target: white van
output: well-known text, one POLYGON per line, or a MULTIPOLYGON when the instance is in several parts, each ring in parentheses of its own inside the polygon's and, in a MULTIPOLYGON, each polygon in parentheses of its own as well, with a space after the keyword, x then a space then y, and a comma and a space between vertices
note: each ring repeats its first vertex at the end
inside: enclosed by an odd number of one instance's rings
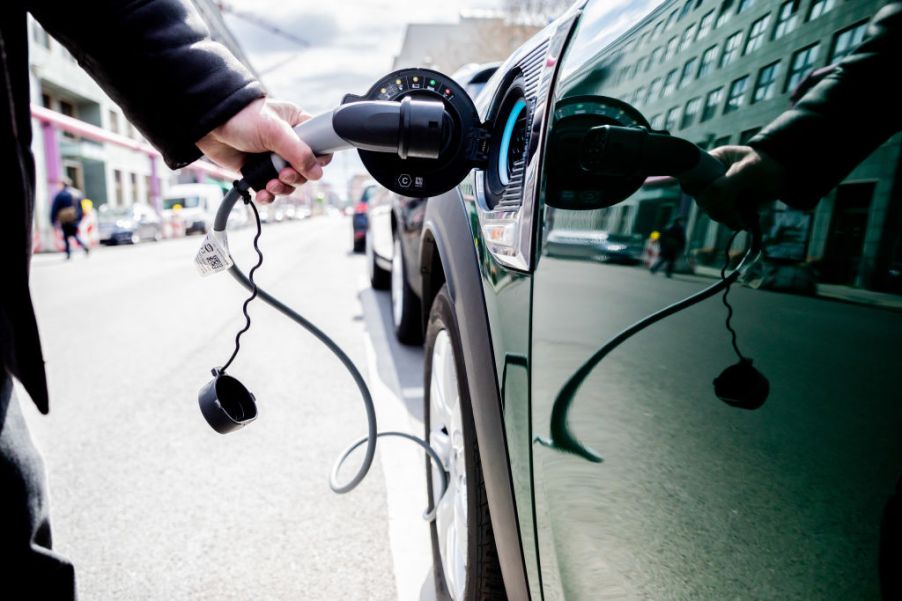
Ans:
MULTIPOLYGON (((179 184, 169 188, 163 199, 163 208, 162 215, 165 220, 171 220, 176 214, 184 222, 186 234, 198 232, 203 234, 212 229, 215 216, 225 192, 221 186, 214 184, 179 184)), ((230 215, 228 224, 231 228, 245 226, 248 221, 246 207, 238 202, 230 215)))

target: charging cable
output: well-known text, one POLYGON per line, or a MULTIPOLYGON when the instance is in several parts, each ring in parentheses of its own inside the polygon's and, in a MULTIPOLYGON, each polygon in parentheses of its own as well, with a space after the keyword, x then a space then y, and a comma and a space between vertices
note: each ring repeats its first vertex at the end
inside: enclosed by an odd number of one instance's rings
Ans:
POLYGON ((329 478, 329 485, 332 491, 338 494, 348 493, 357 487, 367 475, 373 462, 378 438, 395 437, 410 441, 422 448, 437 467, 441 482, 431 507, 424 512, 423 519, 430 521, 434 519, 437 507, 448 488, 448 474, 439 456, 427 441, 414 435, 398 431, 378 431, 376 414, 372 395, 362 375, 352 361, 333 339, 300 314, 255 284, 255 276, 263 261, 263 255, 259 245, 262 229, 259 213, 250 196, 250 185, 243 179, 235 182, 223 199, 215 218, 213 231, 208 240, 212 244, 218 271, 227 268, 230 274, 251 293, 242 306, 246 324, 235 336, 235 348, 223 367, 213 370, 214 378, 201 392, 199 399, 202 411, 213 428, 223 433, 231 431, 248 423, 256 417, 255 399, 234 377, 226 375, 226 369, 231 366, 239 351, 241 337, 251 327, 251 318, 248 312, 248 305, 258 298, 278 311, 309 332, 335 355, 351 376, 359 390, 367 421, 367 434, 350 445, 336 460, 329 478), (256 230, 252 245, 259 259, 246 275, 230 257, 225 229, 230 212, 239 199, 250 207, 254 215, 256 230), (340 480, 340 472, 347 459, 361 446, 365 447, 363 460, 355 473, 344 484, 340 480))

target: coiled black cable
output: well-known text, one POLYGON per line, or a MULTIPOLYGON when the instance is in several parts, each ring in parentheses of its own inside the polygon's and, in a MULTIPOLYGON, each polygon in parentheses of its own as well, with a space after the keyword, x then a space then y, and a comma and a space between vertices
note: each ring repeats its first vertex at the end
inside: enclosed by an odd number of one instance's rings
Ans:
POLYGON ((309 332, 329 349, 339 360, 349 373, 357 386, 363 402, 367 421, 367 435, 357 440, 346 449, 335 462, 329 480, 330 489, 339 495, 349 492, 358 486, 368 473, 375 455, 377 439, 383 437, 398 437, 413 442, 422 448, 433 463, 437 466, 441 481, 440 494, 435 496, 431 507, 424 511, 423 517, 426 521, 434 519, 437 507, 448 488, 448 476, 440 457, 427 441, 405 432, 390 431, 378 432, 374 401, 364 378, 354 363, 335 341, 307 319, 259 287, 254 280, 255 273, 264 260, 258 243, 262 232, 262 225, 256 208, 250 198, 249 186, 244 179, 235 182, 224 198, 217 212, 214 224, 214 231, 224 238, 229 214, 239 199, 251 205, 255 215, 256 233, 253 244, 258 257, 257 263, 246 275, 232 259, 232 266, 227 270, 239 283, 252 293, 244 302, 243 311, 246 321, 244 328, 236 335, 235 348, 229 360, 219 373, 223 373, 235 358, 240 348, 240 336, 250 328, 251 319, 247 310, 249 303, 257 298, 268 304, 309 332), (355 474, 344 484, 339 482, 339 474, 344 463, 355 450, 365 444, 364 457, 355 474))

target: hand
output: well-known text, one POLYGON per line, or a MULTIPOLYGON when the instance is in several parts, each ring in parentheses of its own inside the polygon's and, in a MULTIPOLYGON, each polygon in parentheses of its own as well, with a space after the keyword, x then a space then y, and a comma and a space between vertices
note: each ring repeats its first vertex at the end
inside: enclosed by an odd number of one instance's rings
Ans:
POLYGON ((777 199, 783 189, 786 175, 783 167, 767 155, 748 146, 722 146, 711 151, 711 155, 721 161, 727 168, 726 173, 696 195, 696 200, 701 208, 713 219, 735 229, 742 229, 744 225, 743 214, 756 210, 760 204, 777 199))
POLYGON ((272 202, 276 196, 290 194, 295 187, 309 180, 319 180, 323 175, 323 167, 329 163, 331 156, 316 157, 309 147, 297 137, 292 128, 296 125, 312 117, 292 103, 276 101, 261 98, 251 103, 225 123, 199 140, 196 144, 204 154, 219 165, 238 171, 244 163, 246 153, 274 152, 286 160, 289 165, 280 171, 277 179, 270 180, 264 189, 256 192, 255 199, 263 204, 272 202))

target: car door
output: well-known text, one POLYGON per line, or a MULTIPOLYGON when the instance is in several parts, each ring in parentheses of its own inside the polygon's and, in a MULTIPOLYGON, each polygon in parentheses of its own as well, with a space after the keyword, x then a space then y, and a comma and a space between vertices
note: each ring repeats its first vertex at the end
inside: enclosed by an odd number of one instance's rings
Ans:
MULTIPOLYGON (((740 31, 744 41, 767 18, 769 32, 783 21, 782 2, 657 1, 614 4, 597 0, 588 5, 561 64, 546 148, 532 295, 531 405, 535 514, 544 599, 875 599, 899 570, 878 567, 899 544, 900 477, 902 473, 902 318, 900 296, 880 292, 879 269, 900 233, 889 219, 900 210, 894 179, 900 155, 897 141, 886 144, 841 186, 868 181, 869 199, 854 198, 868 216, 853 276, 838 284, 819 281, 818 261, 829 247, 831 212, 844 196, 864 193, 857 188, 829 195, 812 211, 802 212, 777 202, 761 213, 767 238, 766 255, 728 295, 738 348, 770 382, 766 402, 758 409, 738 408, 716 397, 712 381, 739 360, 726 327, 727 310, 719 295, 664 319, 620 344, 596 364, 592 359, 615 335, 642 319, 717 282, 731 232, 706 217, 671 179, 650 178, 635 192, 606 209, 601 201, 616 181, 572 178, 550 144, 565 127, 589 127, 624 117, 617 100, 637 103, 653 124, 696 142, 738 143, 788 106, 791 51, 819 43, 822 67, 832 39, 873 12, 880 2, 866 2, 800 26, 792 36, 770 43, 699 76, 701 57, 737 44, 726 41, 740 31), (640 235, 648 242, 639 266, 608 263, 587 252, 552 257, 543 242, 572 237, 574 232, 640 235), (650 273, 668 229, 681 216, 684 239, 672 276, 650 273), (781 75, 759 104, 752 101, 767 67, 776 64, 781 75)), ((748 237, 735 240, 728 272, 747 248, 748 237)))

